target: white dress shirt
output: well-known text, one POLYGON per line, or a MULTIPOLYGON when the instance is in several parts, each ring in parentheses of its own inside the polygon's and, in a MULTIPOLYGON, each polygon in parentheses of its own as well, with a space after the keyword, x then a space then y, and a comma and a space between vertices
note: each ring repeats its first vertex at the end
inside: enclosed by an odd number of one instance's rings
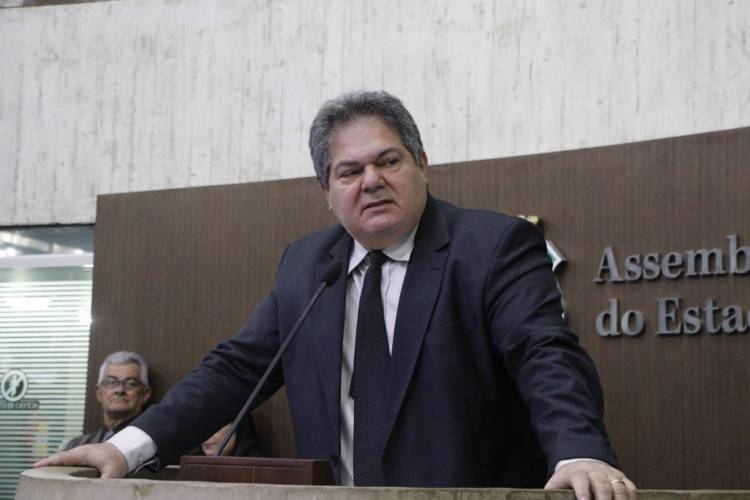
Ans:
MULTIPOLYGON (((343 331, 340 400, 341 415, 340 438, 340 459, 339 463, 340 481, 341 485, 353 485, 353 450, 354 404, 349 392, 353 370, 359 301, 365 275, 370 264, 364 259, 368 251, 355 240, 348 267, 344 326, 343 331)), ((389 257, 382 265, 381 292, 389 351, 392 351, 394 331, 399 301, 409 259, 414 246, 414 239, 417 227, 415 227, 403 241, 382 251, 389 257)))

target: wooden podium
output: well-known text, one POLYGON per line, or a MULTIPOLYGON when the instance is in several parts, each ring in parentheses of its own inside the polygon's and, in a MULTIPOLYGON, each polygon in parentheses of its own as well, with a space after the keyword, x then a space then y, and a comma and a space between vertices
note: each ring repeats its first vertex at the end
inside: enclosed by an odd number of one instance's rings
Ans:
POLYGON ((245 457, 181 456, 179 480, 188 481, 281 484, 288 485, 335 485, 330 464, 324 460, 292 459, 245 457))

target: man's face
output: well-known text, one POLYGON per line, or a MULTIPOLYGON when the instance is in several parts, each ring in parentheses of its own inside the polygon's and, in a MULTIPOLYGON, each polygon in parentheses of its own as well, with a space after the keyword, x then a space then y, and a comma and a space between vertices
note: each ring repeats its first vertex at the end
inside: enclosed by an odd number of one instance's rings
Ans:
POLYGON ((427 194, 427 182, 424 169, 427 163, 426 157, 421 158, 422 166, 418 165, 401 141, 397 133, 380 118, 365 116, 337 128, 333 133, 330 147, 331 167, 329 177, 329 188, 324 194, 333 213, 350 234, 368 250, 382 249, 401 241, 417 223, 425 207, 427 194))
POLYGON ((136 363, 129 363, 125 364, 108 364, 102 382, 97 386, 96 395, 105 413, 120 418, 127 418, 139 414, 150 397, 151 393, 150 387, 142 385, 140 381, 140 366, 136 363), (119 382, 108 387, 108 382, 119 382))

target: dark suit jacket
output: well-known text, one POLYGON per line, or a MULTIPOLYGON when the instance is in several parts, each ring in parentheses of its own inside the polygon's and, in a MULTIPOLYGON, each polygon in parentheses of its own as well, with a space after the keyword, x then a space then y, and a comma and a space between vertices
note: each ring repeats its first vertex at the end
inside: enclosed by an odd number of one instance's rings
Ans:
POLYGON ((68 441, 62 449, 62 451, 66 451, 82 445, 102 443, 112 436, 109 429, 105 427, 101 427, 94 432, 75 437, 68 441))
MULTIPOLYGON (((388 393, 387 441, 381 443, 387 485, 435 486, 541 486, 557 460, 575 457, 591 457, 615 464, 602 419, 602 395, 595 368, 561 318, 560 298, 542 237, 534 226, 521 219, 486 211, 465 210, 429 197, 415 240, 400 299, 395 328, 388 393)), ((308 235, 289 246, 282 257, 274 289, 258 306, 246 325, 234 338, 219 345, 158 404, 133 423, 153 437, 162 458, 184 451, 233 417, 308 302, 330 262, 336 259, 347 264, 353 241, 340 224, 308 235)), ((261 401, 286 384, 299 457, 329 459, 336 468, 339 450, 341 355, 346 279, 340 279, 323 293, 261 395, 261 401)))

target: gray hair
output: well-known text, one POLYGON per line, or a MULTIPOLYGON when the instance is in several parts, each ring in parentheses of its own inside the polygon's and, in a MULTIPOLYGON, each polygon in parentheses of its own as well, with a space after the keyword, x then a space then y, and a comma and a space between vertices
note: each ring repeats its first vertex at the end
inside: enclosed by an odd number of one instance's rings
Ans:
POLYGON ((419 130, 410 113, 398 98, 384 91, 368 91, 362 90, 344 94, 323 104, 312 123, 309 138, 309 148, 317 178, 321 186, 327 190, 329 186, 329 177, 331 162, 329 150, 332 136, 336 128, 351 122, 355 119, 364 116, 379 117, 398 134, 400 139, 419 166, 424 150, 419 130))
POLYGON ((148 365, 142 356, 135 352, 122 351, 118 351, 108 355, 100 366, 98 382, 99 385, 103 380, 106 369, 109 364, 129 364, 131 363, 138 364, 140 368, 140 379, 141 383, 147 386, 149 385, 148 376, 148 365))

